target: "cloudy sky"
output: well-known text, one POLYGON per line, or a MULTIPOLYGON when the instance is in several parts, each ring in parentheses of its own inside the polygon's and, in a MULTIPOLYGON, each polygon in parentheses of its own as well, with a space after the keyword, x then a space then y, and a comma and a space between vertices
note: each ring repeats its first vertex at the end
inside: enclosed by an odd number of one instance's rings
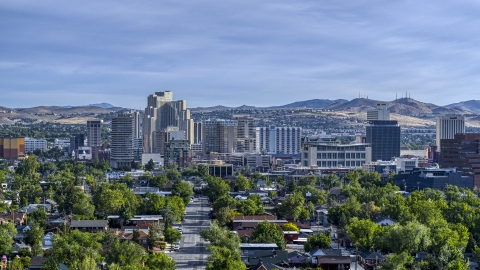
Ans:
POLYGON ((48 1, 0 0, 0 106, 19 108, 43 105, 79 105, 106 102, 119 106, 139 109, 145 107, 147 96, 156 91, 173 90, 175 99, 186 99, 189 107, 222 105, 238 106, 243 104, 261 106, 280 105, 308 99, 353 99, 360 95, 379 100, 392 100, 408 91, 412 98, 441 105, 472 99, 480 99, 480 1, 470 1, 347 1, 263 1, 253 0, 231 1, 177 1, 48 1))

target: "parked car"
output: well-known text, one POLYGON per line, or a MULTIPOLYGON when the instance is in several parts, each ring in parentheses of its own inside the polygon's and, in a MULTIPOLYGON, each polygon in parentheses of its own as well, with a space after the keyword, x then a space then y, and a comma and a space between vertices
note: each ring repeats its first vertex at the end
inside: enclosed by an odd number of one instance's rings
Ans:
POLYGON ((175 251, 179 251, 180 248, 179 245, 175 245, 173 250, 175 251))

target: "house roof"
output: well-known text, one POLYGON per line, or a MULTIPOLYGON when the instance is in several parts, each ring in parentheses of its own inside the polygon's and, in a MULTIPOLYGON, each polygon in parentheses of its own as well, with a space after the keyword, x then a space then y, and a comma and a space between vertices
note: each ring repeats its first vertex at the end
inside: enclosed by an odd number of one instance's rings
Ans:
POLYGON ((288 252, 280 250, 253 250, 248 253, 248 262, 250 266, 255 265, 254 269, 258 269, 262 265, 267 269, 272 269, 281 265, 288 265, 288 252))
POLYGON ((72 228, 85 227, 105 227, 108 225, 108 221, 106 220, 72 220, 70 227, 72 228))
POLYGON ((385 260, 385 256, 382 254, 378 252, 363 252, 358 255, 364 259, 374 259, 385 260))
POLYGON ((240 220, 277 220, 277 218, 275 215, 265 214, 264 215, 260 215, 244 216, 235 216, 234 218, 234 222, 240 220))
POLYGON ((317 263, 318 265, 325 264, 350 264, 351 262, 351 258, 348 256, 317 256, 317 263))

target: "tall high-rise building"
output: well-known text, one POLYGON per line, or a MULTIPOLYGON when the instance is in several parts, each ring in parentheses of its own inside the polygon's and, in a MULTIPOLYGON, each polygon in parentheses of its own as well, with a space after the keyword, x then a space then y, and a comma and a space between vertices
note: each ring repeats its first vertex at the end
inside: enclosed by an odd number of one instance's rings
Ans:
POLYGON ((91 147, 100 146, 102 145, 101 135, 102 125, 103 120, 90 120, 92 121, 87 121, 87 146, 91 147))
POLYGON ((155 132, 158 131, 164 130, 169 127, 176 127, 185 132, 187 140, 193 143, 193 121, 190 117, 190 112, 186 107, 186 100, 173 101, 173 93, 169 91, 157 92, 154 94, 148 96, 143 123, 143 135, 144 153, 154 153, 156 148, 155 145, 155 132))
POLYGON ((220 119, 213 120, 204 121, 202 126, 203 132, 203 152, 205 153, 209 152, 228 153, 232 153, 236 152, 237 142, 236 143, 237 135, 237 121, 220 119))
POLYGON ((132 112, 132 116, 134 119, 134 138, 141 138, 141 128, 140 113, 138 111, 134 111, 132 112))
POLYGON ((69 154, 71 155, 74 151, 76 152, 80 147, 84 147, 85 145, 85 134, 76 134, 70 137, 70 139, 69 154))
POLYGON ((132 113, 122 113, 117 116, 112 118, 111 125, 111 141, 110 146, 111 150, 110 155, 110 166, 115 169, 118 169, 124 167, 130 167, 132 162, 134 161, 134 118, 132 113))
POLYGON ((202 122, 194 122, 194 138, 193 143, 196 144, 201 144, 203 140, 202 126, 202 122))
POLYGON ((372 149, 372 161, 376 161, 380 160, 387 161, 391 160, 394 157, 400 157, 400 128, 396 120, 371 120, 366 127, 366 143, 370 144, 372 149))
POLYGON ((0 158, 11 159, 16 159, 20 156, 23 156, 25 153, 25 138, 23 137, 4 137, 0 138, 0 158))
POLYGON ((376 120, 390 120, 390 113, 388 109, 387 108, 387 104, 385 103, 377 103, 377 109, 373 110, 367 111, 367 121, 376 120))
POLYGON ((456 133, 453 139, 441 139, 441 147, 439 160, 441 168, 455 168, 459 171, 461 171, 463 175, 472 177, 474 181, 474 186, 480 187, 480 133, 456 133))
POLYGON ((436 139, 437 151, 441 151, 441 139, 453 139, 456 133, 465 133, 465 121, 463 116, 459 115, 451 114, 441 116, 437 116, 436 121, 436 139))
POLYGON ((163 129, 155 132, 155 144, 154 142, 155 147, 154 152, 163 154, 165 152, 165 148, 168 142, 172 140, 186 140, 185 132, 177 127, 168 127, 165 129, 163 129))
POLYGON ((300 152, 301 139, 302 129, 299 127, 282 127, 271 126, 267 127, 256 127, 256 151, 261 153, 268 154, 299 154, 300 152))
POLYGON ((237 151, 247 153, 254 153, 256 148, 255 138, 255 134, 254 119, 247 115, 232 115, 232 119, 238 122, 237 141, 238 145, 237 146, 237 151))

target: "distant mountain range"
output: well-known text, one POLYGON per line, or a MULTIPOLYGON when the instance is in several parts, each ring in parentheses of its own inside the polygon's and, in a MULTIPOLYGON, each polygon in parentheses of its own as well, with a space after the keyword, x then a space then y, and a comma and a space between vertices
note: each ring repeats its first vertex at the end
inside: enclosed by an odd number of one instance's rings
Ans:
MULTIPOLYGON (((390 101, 381 101, 363 98, 357 98, 352 100, 339 99, 335 100, 323 99, 315 99, 295 102, 281 106, 259 107, 244 105, 237 107, 216 106, 212 107, 189 108, 193 113, 200 112, 232 110, 252 110, 250 109, 262 110, 303 108, 320 109, 332 111, 358 113, 362 113, 376 108, 378 103, 386 103, 388 108, 392 113, 410 117, 423 118, 441 114, 462 114, 466 115, 471 114, 468 118, 480 122, 480 100, 472 100, 441 106, 430 103, 426 103, 409 98, 403 98, 390 101)), ((4 124, 14 123, 16 119, 30 119, 38 121, 65 123, 81 123, 88 119, 96 119, 102 115, 112 115, 118 112, 126 109, 107 103, 99 103, 83 106, 41 106, 29 108, 9 108, 0 106, 0 124, 4 124)))
POLYGON ((209 107, 191 108, 192 111, 202 111, 225 110, 229 110, 234 109, 238 110, 247 109, 282 109, 301 108, 322 109, 336 111, 365 112, 376 108, 378 103, 386 103, 388 108, 393 113, 414 116, 418 115, 441 114, 480 114, 480 100, 473 100, 442 106, 437 105, 430 103, 426 103, 409 98, 403 98, 390 101, 382 101, 363 98, 357 98, 349 101, 344 99, 331 100, 327 99, 315 99, 296 102, 280 106, 263 107, 259 107, 243 105, 239 107, 233 107, 219 106, 209 107))

